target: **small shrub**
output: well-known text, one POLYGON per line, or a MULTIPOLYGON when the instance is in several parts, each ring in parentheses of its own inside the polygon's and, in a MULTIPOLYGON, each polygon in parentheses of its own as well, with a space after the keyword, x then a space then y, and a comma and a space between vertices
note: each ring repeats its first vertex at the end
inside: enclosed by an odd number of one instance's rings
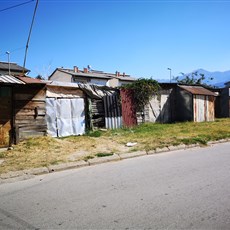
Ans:
POLYGON ((100 137, 102 135, 102 131, 97 130, 95 131, 89 132, 87 135, 91 137, 100 137))

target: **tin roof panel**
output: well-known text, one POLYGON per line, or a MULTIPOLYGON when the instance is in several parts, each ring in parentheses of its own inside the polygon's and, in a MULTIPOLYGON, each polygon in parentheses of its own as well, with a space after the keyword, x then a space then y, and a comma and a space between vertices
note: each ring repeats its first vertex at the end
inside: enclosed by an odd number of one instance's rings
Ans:
POLYGON ((195 95, 204 95, 215 96, 217 95, 213 92, 201 86, 191 86, 179 85, 179 87, 195 95))
POLYGON ((6 75, 0 75, 0 83, 16 84, 26 84, 24 82, 12 76, 6 75))

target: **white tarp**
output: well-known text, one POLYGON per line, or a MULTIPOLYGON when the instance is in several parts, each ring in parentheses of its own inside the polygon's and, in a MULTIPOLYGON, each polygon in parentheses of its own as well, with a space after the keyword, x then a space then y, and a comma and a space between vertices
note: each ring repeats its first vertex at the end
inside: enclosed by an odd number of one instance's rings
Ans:
POLYGON ((46 99, 47 105, 47 118, 48 134, 54 137, 62 137, 74 135, 81 135, 85 133, 85 120, 84 103, 84 99, 82 98, 69 98, 71 99, 63 98, 48 98, 46 99))
POLYGON ((52 136, 53 137, 57 137, 57 133, 56 118, 57 117, 56 112, 57 111, 56 104, 56 99, 54 98, 46 98, 46 117, 47 127, 47 131, 48 135, 52 136))

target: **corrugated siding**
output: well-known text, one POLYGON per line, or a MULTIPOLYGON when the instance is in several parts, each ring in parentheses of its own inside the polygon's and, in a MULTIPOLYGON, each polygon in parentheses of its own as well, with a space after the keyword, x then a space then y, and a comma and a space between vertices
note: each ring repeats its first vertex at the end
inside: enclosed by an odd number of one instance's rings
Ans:
POLYGON ((18 79, 12 76, 6 75, 0 75, 0 82, 3 83, 18 84, 25 84, 25 83, 18 79))
POLYGON ((210 121, 214 121, 214 96, 195 95, 194 95, 193 96, 194 117, 194 121, 197 122, 210 121))
POLYGON ((133 94, 132 90, 122 89, 120 92, 122 104, 122 115, 123 125, 128 127, 132 126, 137 125, 136 110, 134 104, 133 94))
POLYGON ((117 95, 113 95, 111 96, 107 96, 103 97, 104 106, 105 114, 105 127, 109 129, 114 129, 121 128, 122 126, 122 121, 121 110, 118 96, 117 95))

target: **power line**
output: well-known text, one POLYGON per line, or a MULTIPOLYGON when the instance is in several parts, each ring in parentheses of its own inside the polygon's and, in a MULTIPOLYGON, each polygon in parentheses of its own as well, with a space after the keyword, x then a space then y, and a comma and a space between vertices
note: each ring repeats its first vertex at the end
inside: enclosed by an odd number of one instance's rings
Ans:
MULTIPOLYGON (((10 50, 10 53, 13 53, 26 48, 25 47, 25 46, 17 48, 16 48, 12 50, 10 50)), ((0 50, 0 57, 7 55, 6 54, 1 52, 3 50, 0 50)))
POLYGON ((37 0, 36 3, 33 16, 31 24, 29 33, 28 38, 26 45, 24 60, 23 69, 25 69, 25 67, 27 55, 29 44, 31 34, 33 26, 36 13, 39 0, 37 0))
POLYGON ((6 11, 20 6, 27 4, 34 1, 35 0, 32 0, 22 3, 9 7, 5 8, 0 10, 0 12, 6 11))

